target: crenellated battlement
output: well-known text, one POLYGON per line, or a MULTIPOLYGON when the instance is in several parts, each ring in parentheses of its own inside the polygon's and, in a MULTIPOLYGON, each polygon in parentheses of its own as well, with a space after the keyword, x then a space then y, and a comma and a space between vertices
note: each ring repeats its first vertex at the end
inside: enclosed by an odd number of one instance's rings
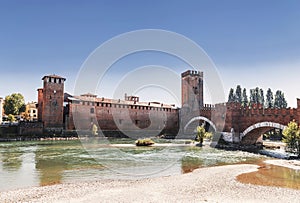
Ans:
POLYGON ((183 77, 190 76, 194 76, 203 77, 203 72, 199 71, 192 70, 188 70, 184 72, 180 75, 183 77))

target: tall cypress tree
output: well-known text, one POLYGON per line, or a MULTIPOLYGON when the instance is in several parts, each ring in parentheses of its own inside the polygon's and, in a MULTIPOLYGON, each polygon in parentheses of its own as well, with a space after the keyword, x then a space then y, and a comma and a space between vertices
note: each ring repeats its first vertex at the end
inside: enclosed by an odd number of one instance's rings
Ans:
POLYGON ((267 91, 266 98, 265 107, 268 108, 273 108, 274 106, 274 102, 273 93, 271 89, 269 87, 267 91))
POLYGON ((242 103, 242 93, 241 86, 239 85, 237 85, 235 95, 235 101, 239 103, 242 103))
POLYGON ((285 108, 287 107, 287 103, 285 97, 284 98, 284 93, 282 91, 278 90, 277 90, 275 95, 274 106, 276 108, 285 108))
POLYGON ((242 98, 242 106, 245 107, 248 105, 248 98, 246 90, 246 88, 243 89, 242 98))
POLYGON ((261 103, 259 104, 264 105, 264 101, 265 102, 263 89, 260 89, 259 94, 259 99, 258 103, 261 103))
POLYGON ((252 106, 255 102, 255 89, 250 89, 250 106, 252 106))
POLYGON ((235 101, 234 90, 235 89, 231 88, 229 94, 228 98, 228 102, 234 102, 235 101))

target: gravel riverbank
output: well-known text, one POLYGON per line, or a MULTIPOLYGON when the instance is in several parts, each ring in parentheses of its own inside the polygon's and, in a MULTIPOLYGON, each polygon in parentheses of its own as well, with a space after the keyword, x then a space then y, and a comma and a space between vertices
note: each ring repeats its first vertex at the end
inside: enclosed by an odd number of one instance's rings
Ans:
POLYGON ((197 169, 191 173, 172 176, 138 180, 102 180, 69 184, 63 184, 41 187, 35 187, 4 192, 0 192, 0 202, 92 202, 235 202, 300 202, 300 190, 296 190, 274 187, 267 187, 240 183, 236 180, 236 176, 240 174, 254 171, 258 169, 258 165, 242 164, 239 165, 232 165, 204 168, 197 169))

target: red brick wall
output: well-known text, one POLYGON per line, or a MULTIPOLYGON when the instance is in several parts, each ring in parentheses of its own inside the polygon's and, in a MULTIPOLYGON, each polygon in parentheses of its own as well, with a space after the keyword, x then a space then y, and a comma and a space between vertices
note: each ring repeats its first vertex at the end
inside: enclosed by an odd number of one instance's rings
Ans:
POLYGON ((46 129, 50 129, 63 128, 63 113, 64 91, 64 83, 62 78, 60 82, 56 78, 52 78, 47 76, 48 77, 44 77, 43 99, 42 119, 44 124, 44 128, 46 129), (49 77, 51 80, 49 83, 49 77))
POLYGON ((260 106, 254 106, 251 108, 245 108, 241 107, 241 105, 237 103, 227 103, 226 106, 227 109, 226 114, 226 123, 224 128, 223 131, 230 132, 231 127, 235 128, 235 132, 242 132, 247 128, 252 125, 261 122, 266 122, 266 121, 278 123, 285 125, 287 125, 291 120, 295 119, 296 121, 298 120, 297 115, 298 110, 293 108, 281 109, 265 109, 260 106))
POLYGON ((86 101, 83 106, 82 102, 78 104, 74 103, 69 103, 69 107, 70 109, 69 113, 68 128, 70 130, 89 130, 92 122, 97 123, 101 130, 114 130, 118 131, 120 129, 124 131, 136 130, 159 131, 157 132, 176 133, 178 130, 178 110, 176 109, 145 106, 131 105, 115 104, 96 102, 92 106, 92 102, 88 105, 86 101))
POLYGON ((43 121, 42 115, 43 115, 42 111, 43 113, 43 88, 39 88, 38 91, 38 121, 41 122, 43 121))
POLYGON ((196 110, 203 106, 203 73, 201 72, 189 70, 181 74, 182 80, 181 84, 182 86, 182 107, 187 106, 193 110, 196 110))

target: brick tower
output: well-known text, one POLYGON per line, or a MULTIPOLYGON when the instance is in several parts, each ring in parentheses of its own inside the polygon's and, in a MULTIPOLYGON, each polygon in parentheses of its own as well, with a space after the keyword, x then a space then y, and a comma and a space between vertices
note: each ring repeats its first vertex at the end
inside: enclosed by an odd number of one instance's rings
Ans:
POLYGON ((187 107, 191 110, 199 110, 202 106, 203 108, 203 72, 189 70, 187 71, 186 71, 181 74, 182 80, 182 107, 187 107))
POLYGON ((44 124, 44 129, 48 131, 61 131, 63 128, 63 114, 64 106, 63 108, 64 96, 64 82, 66 79, 62 77, 55 75, 48 75, 50 76, 45 76, 42 78, 43 82, 43 88, 38 89, 38 120, 43 122, 44 124))

